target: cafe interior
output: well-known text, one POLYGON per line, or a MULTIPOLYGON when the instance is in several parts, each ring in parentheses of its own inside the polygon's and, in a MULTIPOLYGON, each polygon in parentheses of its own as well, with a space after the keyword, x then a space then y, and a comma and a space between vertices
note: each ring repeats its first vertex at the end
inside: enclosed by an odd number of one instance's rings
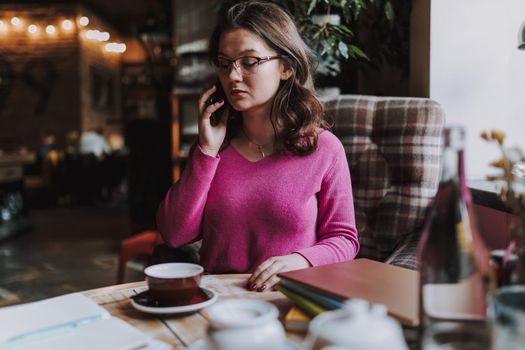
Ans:
MULTIPOLYGON (((228 302, 240 296, 278 306, 279 323, 257 326, 256 335, 286 331, 285 349, 323 349, 323 344, 355 349, 397 348, 402 349, 522 349, 525 341, 525 161, 523 146, 525 83, 525 3, 521 0, 509 0, 497 5, 487 0, 273 1, 286 7, 296 22, 324 29, 311 37, 316 55, 314 82, 333 132, 344 146, 350 171, 360 249, 356 262, 363 264, 363 271, 349 265, 342 283, 353 274, 388 285, 412 305, 397 312, 398 303, 375 296, 376 290, 355 294, 368 303, 387 305, 385 310, 371 307, 368 323, 393 339, 401 328, 401 346, 361 339, 355 317, 369 306, 356 302, 314 311, 293 297, 293 283, 283 283, 270 292, 250 294, 238 283, 247 277, 202 275, 207 300, 200 308, 171 315, 129 306, 130 293, 144 290, 145 268, 156 264, 154 250, 163 243, 156 221, 156 211, 167 191, 181 176, 188 162, 191 147, 198 139, 198 98, 216 80, 216 72, 208 57, 208 41, 218 13, 238 0, 102 0, 0 1, 0 319, 15 306, 32 305, 58 296, 82 294, 102 306, 113 316, 132 325, 156 341, 136 347, 94 345, 90 348, 213 349, 268 349, 282 346, 260 341, 246 329, 232 344, 232 334, 219 335, 222 314, 242 312, 241 304, 205 306, 229 293, 228 302), (437 265, 466 268, 464 254, 475 257, 475 268, 488 271, 483 280, 486 308, 464 323, 482 322, 482 328, 460 328, 462 339, 481 341, 452 347, 421 334, 421 325, 426 325, 425 283, 438 283, 437 265), (462 214, 468 213, 466 229, 453 229, 454 244, 433 241, 429 233, 435 222, 446 222, 439 209, 446 149, 453 149, 457 158, 462 214), (320 324, 330 324, 347 337, 336 337, 320 324), (390 328, 385 319, 400 321, 390 328), (480 241, 486 258, 480 259, 480 241)), ((11 344, 8 336, 0 336, 0 349, 33 349, 35 343, 11 344)), ((438 292, 459 307, 461 290, 438 292)), ((198 265, 198 242, 187 249, 198 265)), ((340 298, 354 300, 350 285, 340 298)), ((35 348, 66 348, 58 343, 35 348)), ((285 282, 296 281, 293 274, 282 278, 285 282)), ((19 313, 13 324, 26 322, 19 313)), ((440 304, 439 316, 450 305, 440 304)))

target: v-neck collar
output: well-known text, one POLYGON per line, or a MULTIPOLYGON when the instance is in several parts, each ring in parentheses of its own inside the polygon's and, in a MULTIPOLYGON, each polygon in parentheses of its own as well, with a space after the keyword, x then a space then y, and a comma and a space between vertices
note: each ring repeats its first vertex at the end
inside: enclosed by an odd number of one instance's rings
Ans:
POLYGON ((231 143, 230 142, 229 146, 237 156, 241 158, 246 162, 250 163, 251 164, 258 164, 272 157, 277 153, 275 152, 273 152, 267 156, 258 160, 254 161, 252 161, 247 158, 231 143))

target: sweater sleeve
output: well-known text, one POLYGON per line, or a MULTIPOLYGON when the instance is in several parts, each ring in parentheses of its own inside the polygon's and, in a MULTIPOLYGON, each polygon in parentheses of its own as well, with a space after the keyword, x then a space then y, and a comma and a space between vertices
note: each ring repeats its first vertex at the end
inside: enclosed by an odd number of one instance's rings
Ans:
POLYGON ((331 167, 325 175, 322 181, 320 190, 317 195, 318 199, 318 209, 317 242, 314 246, 299 250, 296 252, 302 255, 314 266, 340 262, 353 259, 357 255, 359 248, 355 219, 353 199, 350 174, 345 154, 341 144, 331 167))
POLYGON ((220 156, 212 157, 204 153, 198 145, 193 150, 187 166, 178 182, 172 186, 161 203, 158 209, 156 219, 159 231, 163 239, 169 246, 178 247, 198 239, 201 233, 201 226, 204 210, 207 200, 209 190, 220 160, 220 156))

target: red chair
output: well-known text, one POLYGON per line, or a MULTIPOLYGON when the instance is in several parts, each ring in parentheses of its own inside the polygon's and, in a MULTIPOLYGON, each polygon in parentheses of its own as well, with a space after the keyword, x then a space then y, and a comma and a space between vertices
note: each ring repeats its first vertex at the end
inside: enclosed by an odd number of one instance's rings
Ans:
POLYGON ((153 251, 156 245, 160 244, 162 241, 161 237, 158 231, 150 230, 146 230, 122 241, 121 242, 119 257, 117 280, 117 284, 124 283, 127 262, 135 256, 143 256, 145 267, 150 264, 153 251))

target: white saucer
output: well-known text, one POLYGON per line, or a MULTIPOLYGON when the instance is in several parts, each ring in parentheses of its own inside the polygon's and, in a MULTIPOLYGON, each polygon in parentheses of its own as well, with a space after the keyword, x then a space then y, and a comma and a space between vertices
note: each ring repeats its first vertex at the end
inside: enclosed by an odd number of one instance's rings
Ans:
POLYGON ((176 314, 187 313, 197 311, 203 308, 211 305, 218 299, 218 295, 213 291, 209 289, 205 288, 200 289, 210 298, 207 300, 199 303, 188 305, 168 307, 157 307, 145 306, 137 303, 131 298, 130 300, 133 307, 138 310, 146 313, 157 314, 176 314))
MULTIPOLYGON (((206 340, 202 339, 190 344, 187 348, 186 346, 186 350, 212 350, 210 346, 208 344, 206 340)), ((300 349, 296 345, 287 340, 284 346, 283 350, 295 350, 300 349)))

